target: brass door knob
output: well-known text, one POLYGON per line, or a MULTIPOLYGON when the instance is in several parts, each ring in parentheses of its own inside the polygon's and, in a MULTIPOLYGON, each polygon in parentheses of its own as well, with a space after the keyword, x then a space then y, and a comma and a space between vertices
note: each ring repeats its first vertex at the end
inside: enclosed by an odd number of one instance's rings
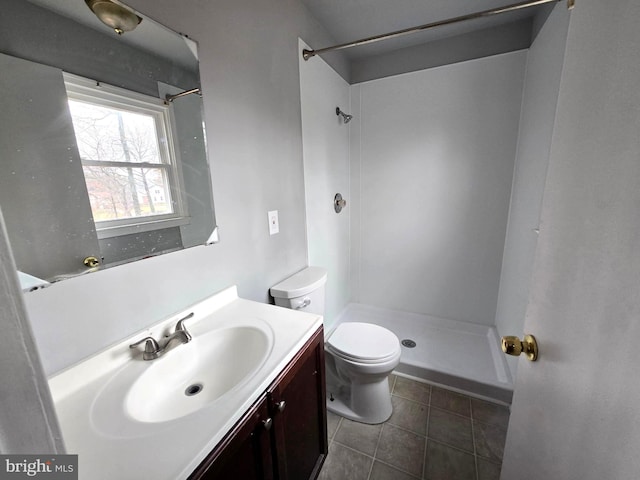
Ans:
POLYGON ((100 265, 100 261, 97 257, 93 256, 88 256, 83 260, 83 264, 88 267, 90 268, 94 268, 99 266, 100 265))
POLYGON ((507 354, 515 356, 519 356, 523 352, 529 361, 536 361, 538 357, 538 346, 535 337, 532 335, 526 334, 522 341, 516 336, 506 336, 502 337, 501 342, 502 351, 507 354))

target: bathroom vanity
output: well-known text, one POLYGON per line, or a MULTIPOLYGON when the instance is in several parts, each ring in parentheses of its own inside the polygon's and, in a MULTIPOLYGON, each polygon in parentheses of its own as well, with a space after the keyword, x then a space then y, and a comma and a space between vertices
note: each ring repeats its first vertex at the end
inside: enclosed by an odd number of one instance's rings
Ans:
POLYGON ((276 478, 286 480, 315 479, 318 475, 327 452, 326 412, 325 403, 323 331, 321 327, 294 358, 262 396, 194 472, 188 479, 230 479, 259 480, 276 478))
POLYGON ((323 333, 322 317, 238 298, 236 288, 231 287, 165 320, 50 378, 49 382, 68 453, 79 455, 79 478, 92 480, 152 478, 159 479, 312 479, 317 477, 327 452, 323 333), (190 342, 178 345, 157 359, 144 361, 142 349, 128 347, 146 337, 162 340, 174 331, 176 322, 189 315, 184 324, 193 338, 190 342))

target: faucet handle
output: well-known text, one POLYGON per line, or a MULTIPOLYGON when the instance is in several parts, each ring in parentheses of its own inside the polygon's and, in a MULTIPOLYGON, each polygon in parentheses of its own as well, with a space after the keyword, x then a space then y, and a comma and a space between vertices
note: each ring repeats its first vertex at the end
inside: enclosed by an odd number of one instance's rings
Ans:
POLYGON ((160 347, 158 343, 154 338, 149 336, 144 338, 133 344, 129 345, 129 348, 136 348, 144 342, 145 344, 144 355, 145 359, 150 354, 156 354, 160 351, 160 347))
POLYGON ((187 315, 179 320, 176 325, 175 329, 176 333, 178 331, 183 331, 187 340, 187 342, 192 340, 192 336, 191 335, 188 331, 184 322, 194 316, 194 315, 193 311, 187 315))

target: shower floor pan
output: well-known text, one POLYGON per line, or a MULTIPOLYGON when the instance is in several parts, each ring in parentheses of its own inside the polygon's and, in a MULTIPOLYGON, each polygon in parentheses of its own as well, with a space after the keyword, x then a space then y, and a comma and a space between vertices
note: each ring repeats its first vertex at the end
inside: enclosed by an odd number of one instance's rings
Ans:
POLYGON ((395 373, 431 383, 444 386, 476 397, 510 404, 513 391, 513 384, 508 366, 500 347, 500 342, 495 328, 426 315, 397 311, 361 304, 349 304, 340 314, 332 326, 345 322, 366 322, 376 324, 391 330, 401 340, 409 340, 415 342, 415 347, 402 346, 402 357, 395 373))

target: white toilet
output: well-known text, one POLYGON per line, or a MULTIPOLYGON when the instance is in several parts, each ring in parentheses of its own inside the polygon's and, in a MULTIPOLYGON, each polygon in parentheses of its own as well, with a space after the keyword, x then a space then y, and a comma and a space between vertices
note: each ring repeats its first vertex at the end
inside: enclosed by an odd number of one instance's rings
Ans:
MULTIPOLYGON (((346 418, 363 423, 375 424, 386 421, 392 414, 391 399, 387 377, 400 361, 401 349, 399 339, 389 330, 373 324, 356 322, 341 323, 325 335, 325 352, 327 395, 327 409, 346 418)), ((270 291, 275 300, 276 305, 317 314, 324 314, 324 293, 327 274, 326 269, 319 267, 308 267, 271 288, 270 291)))

